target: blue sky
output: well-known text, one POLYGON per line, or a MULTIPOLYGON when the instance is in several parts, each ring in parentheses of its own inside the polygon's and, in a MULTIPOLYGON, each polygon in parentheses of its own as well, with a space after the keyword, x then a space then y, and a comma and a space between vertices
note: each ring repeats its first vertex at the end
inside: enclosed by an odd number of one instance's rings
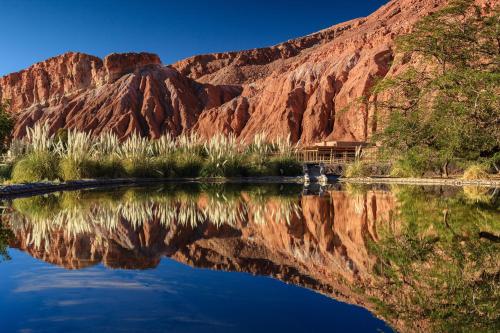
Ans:
POLYGON ((244 1, 228 0, 188 0, 178 1, 156 0, 11 0, 0 0, 0 31, 2 31, 0 45, 0 75, 20 70, 38 61, 69 51, 78 51, 102 57, 113 52, 146 51, 158 54, 165 65, 196 54, 246 49, 266 46, 314 32, 344 21, 369 14, 388 1, 384 0, 248 0, 244 1))

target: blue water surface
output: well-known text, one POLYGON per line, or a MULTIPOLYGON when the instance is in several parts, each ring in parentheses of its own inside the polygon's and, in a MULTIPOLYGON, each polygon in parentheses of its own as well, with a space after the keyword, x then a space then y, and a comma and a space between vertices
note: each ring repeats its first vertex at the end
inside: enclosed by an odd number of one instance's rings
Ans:
POLYGON ((255 276, 245 273, 227 272, 193 268, 165 257, 155 269, 145 270, 113 270, 99 265, 80 270, 68 270, 35 259, 21 251, 9 249, 12 260, 0 262, 0 331, 4 333, 15 332, 363 332, 392 331, 386 324, 361 307, 345 304, 309 290, 266 277, 255 276))

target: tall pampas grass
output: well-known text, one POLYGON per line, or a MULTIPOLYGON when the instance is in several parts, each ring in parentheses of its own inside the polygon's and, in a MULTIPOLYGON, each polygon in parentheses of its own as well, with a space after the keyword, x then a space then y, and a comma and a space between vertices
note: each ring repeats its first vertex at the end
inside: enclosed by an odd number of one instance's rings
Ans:
POLYGON ((249 144, 241 142, 232 134, 227 136, 218 134, 209 139, 203 140, 198 134, 184 133, 175 138, 168 133, 157 139, 145 138, 136 133, 127 138, 122 143, 114 133, 103 133, 98 136, 74 130, 68 130, 65 136, 51 136, 49 125, 38 123, 32 128, 28 128, 26 137, 22 140, 13 140, 5 160, 14 165, 11 178, 17 182, 28 182, 59 179, 68 180, 85 178, 114 177, 199 177, 221 177, 275 175, 299 175, 301 170, 293 152, 297 147, 292 144, 289 138, 270 141, 264 133, 257 134, 249 144))
POLYGON ((231 160, 235 158, 239 151, 239 147, 235 137, 233 134, 226 136, 219 134, 217 134, 204 143, 204 147, 207 157, 210 162, 222 162, 231 160))
POLYGON ((107 132, 93 138, 93 145, 92 155, 98 158, 103 158, 116 157, 119 155, 120 143, 118 138, 116 134, 107 132))
POLYGON ((153 141, 152 143, 152 147, 154 155, 157 156, 163 157, 167 156, 171 156, 176 150, 178 143, 169 133, 167 133, 159 138, 159 139, 153 141))
POLYGON ((63 155, 60 157, 66 157, 71 159, 75 161, 81 161, 89 158, 94 150, 93 149, 94 143, 92 137, 90 133, 80 132, 73 130, 69 130, 67 137, 66 148, 59 152, 63 155))
POLYGON ((188 134, 184 133, 176 138, 176 148, 177 152, 187 154, 195 154, 197 155, 201 153, 203 149, 203 145, 201 137, 195 133, 190 133, 188 134))
POLYGON ((153 156, 154 150, 150 140, 146 138, 139 136, 136 132, 120 144, 120 145, 117 151, 120 158, 133 160, 138 161, 147 159, 153 156))
POLYGON ((59 148, 53 135, 49 135, 49 126, 46 124, 37 123, 33 128, 27 128, 26 141, 28 144, 28 153, 41 153, 53 151, 59 148))

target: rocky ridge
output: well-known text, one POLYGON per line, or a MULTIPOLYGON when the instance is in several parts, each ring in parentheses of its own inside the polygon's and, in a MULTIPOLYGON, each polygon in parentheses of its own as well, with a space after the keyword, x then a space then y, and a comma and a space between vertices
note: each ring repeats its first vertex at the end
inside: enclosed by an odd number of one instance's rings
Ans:
POLYGON ((392 64, 394 57, 394 38, 408 31, 417 20, 445 4, 446 0, 393 0, 366 18, 355 19, 304 37, 291 40, 272 47, 236 52, 219 53, 195 56, 168 66, 162 65, 158 56, 146 53, 111 54, 103 59, 80 53, 67 53, 36 64, 25 70, 0 78, 0 99, 10 103, 9 110, 15 115, 16 123, 14 137, 23 137, 27 128, 39 121, 47 122, 53 132, 62 127, 90 131, 96 135, 110 130, 123 138, 135 132, 155 138, 167 132, 173 135, 194 131, 206 137, 219 133, 234 133, 237 137, 247 140, 262 131, 270 137, 290 137, 295 142, 307 143, 325 139, 354 140, 366 140, 376 128, 377 111, 359 102, 361 97, 370 98, 370 88, 377 79, 398 71, 404 63, 392 64))

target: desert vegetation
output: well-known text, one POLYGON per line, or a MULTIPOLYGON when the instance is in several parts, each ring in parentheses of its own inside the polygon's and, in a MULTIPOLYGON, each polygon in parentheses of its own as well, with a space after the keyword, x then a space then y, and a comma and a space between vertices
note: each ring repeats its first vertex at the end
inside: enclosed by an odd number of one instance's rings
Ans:
POLYGON ((239 141, 233 136, 217 135, 208 140, 203 140, 195 135, 183 135, 175 139, 167 134, 158 139, 150 139, 133 135, 121 142, 116 135, 108 133, 95 137, 88 133, 69 130, 62 130, 50 136, 48 126, 39 124, 28 129, 26 137, 21 140, 13 140, 6 155, 7 163, 6 170, 12 170, 9 175, 12 182, 17 183, 34 182, 44 180, 72 180, 90 178, 109 178, 132 177, 162 178, 177 177, 226 177, 249 176, 295 176, 300 174, 301 168, 293 153, 295 148, 288 139, 267 140, 264 134, 257 135, 252 142, 245 144, 239 141))
POLYGON ((396 54, 393 64, 402 65, 403 70, 378 82, 374 88, 374 94, 378 94, 375 104, 381 115, 376 120, 381 129, 374 139, 382 148, 382 155, 395 161, 393 175, 408 177, 420 177, 428 173, 448 175, 450 171, 463 170, 474 164, 481 164, 482 168, 494 173, 499 173, 500 149, 500 50, 498 41, 500 22, 500 8, 481 8, 470 0, 454 0, 446 7, 427 16, 417 23, 412 32, 399 38, 397 42, 396 54))

